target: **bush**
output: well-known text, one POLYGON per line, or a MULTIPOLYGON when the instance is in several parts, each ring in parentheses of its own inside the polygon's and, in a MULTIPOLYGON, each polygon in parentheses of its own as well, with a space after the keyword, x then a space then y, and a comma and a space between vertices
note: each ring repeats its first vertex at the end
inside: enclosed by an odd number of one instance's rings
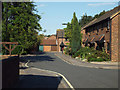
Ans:
POLYGON ((89 57, 88 62, 93 61, 101 62, 105 60, 102 58, 90 58, 89 57))
POLYGON ((83 48, 82 48, 76 52, 74 56, 77 57, 79 56, 84 59, 85 58, 87 58, 87 56, 94 53, 95 51, 93 48, 85 47, 83 48))
POLYGON ((81 56, 79 57, 83 59, 88 59, 88 61, 109 61, 110 60, 110 56, 104 51, 93 50, 95 49, 93 48, 85 47, 83 48, 82 48, 75 53, 76 54, 72 56, 75 57, 81 56))
POLYGON ((65 54, 70 55, 71 55, 71 50, 70 46, 66 47, 64 50, 65 54))

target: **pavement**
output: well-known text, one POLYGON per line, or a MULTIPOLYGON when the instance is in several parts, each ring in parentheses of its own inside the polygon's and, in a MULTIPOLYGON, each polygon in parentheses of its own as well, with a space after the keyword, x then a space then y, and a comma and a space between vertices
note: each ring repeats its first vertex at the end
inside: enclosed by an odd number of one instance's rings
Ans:
POLYGON ((119 62, 103 61, 105 62, 87 62, 76 59, 71 57, 71 56, 63 54, 59 52, 56 52, 55 55, 67 63, 70 64, 78 66, 86 67, 93 68, 107 69, 120 69, 119 64, 119 62))
MULTIPOLYGON (((61 88, 66 88, 70 90, 74 90, 72 87, 71 89, 69 85, 64 79, 64 77, 59 74, 59 73, 48 70, 39 69, 37 68, 33 68, 28 66, 27 63, 20 62, 20 66, 19 64, 20 68, 19 71, 20 75, 18 84, 14 87, 17 88, 40 88, 38 89, 42 88, 45 89, 43 88, 47 89, 48 88, 52 89, 50 88, 57 90, 59 90, 61 88)), ((33 54, 32 56, 34 56, 33 54)))

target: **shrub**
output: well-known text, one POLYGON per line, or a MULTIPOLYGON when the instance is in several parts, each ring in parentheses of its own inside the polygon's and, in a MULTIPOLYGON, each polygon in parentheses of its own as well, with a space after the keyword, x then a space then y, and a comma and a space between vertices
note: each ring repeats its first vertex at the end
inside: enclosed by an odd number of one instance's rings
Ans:
POLYGON ((102 58, 90 58, 89 57, 88 62, 93 61, 101 62, 105 60, 102 58))
POLYGON ((80 56, 82 58, 88 58, 86 57, 90 54, 93 54, 95 51, 93 48, 85 47, 83 48, 82 48, 75 53, 75 57, 80 56))
POLYGON ((76 57, 80 56, 80 58, 84 59, 88 59, 88 61, 109 61, 110 60, 110 56, 104 51, 93 50, 95 49, 93 48, 86 47, 82 48, 75 53, 76 54, 71 57, 76 57))

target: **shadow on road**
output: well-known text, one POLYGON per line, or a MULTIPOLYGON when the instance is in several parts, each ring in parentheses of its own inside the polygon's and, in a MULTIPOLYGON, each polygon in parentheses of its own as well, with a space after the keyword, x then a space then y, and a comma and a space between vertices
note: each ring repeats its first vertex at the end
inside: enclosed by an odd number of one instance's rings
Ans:
POLYGON ((29 74, 31 75, 20 75, 21 78, 22 76, 22 78, 17 85, 16 88, 52 88, 56 90, 57 90, 60 83, 62 79, 62 77, 47 76, 39 75, 33 75, 29 74))
POLYGON ((46 52, 33 52, 35 53, 31 53, 29 54, 35 55, 46 54, 46 52))
POLYGON ((20 57, 20 62, 24 62, 25 64, 29 59, 30 61, 31 62, 35 62, 48 61, 54 61, 54 58, 51 57, 46 55, 47 56, 41 56, 43 55, 39 56, 28 56, 20 57))

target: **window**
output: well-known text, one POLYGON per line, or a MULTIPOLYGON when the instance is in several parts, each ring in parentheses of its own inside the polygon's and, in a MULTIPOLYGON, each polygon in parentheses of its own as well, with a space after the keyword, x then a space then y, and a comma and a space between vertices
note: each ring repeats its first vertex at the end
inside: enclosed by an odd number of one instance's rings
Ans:
POLYGON ((92 32, 94 33, 95 26, 92 27, 92 32))
POLYGON ((88 29, 86 29, 85 31, 86 35, 88 33, 88 29))
POLYGON ((110 49, 110 43, 107 43, 107 51, 111 50, 110 49))
POLYGON ((97 34, 99 31, 99 26, 97 26, 97 34))
POLYGON ((103 22, 101 25, 101 30, 103 30, 103 22))

